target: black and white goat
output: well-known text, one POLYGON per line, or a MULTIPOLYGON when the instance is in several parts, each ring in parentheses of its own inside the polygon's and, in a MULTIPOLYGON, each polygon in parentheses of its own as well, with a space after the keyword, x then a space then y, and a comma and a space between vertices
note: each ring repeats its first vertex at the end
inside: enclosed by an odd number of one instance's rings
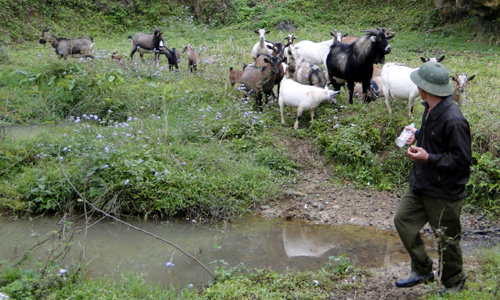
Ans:
POLYGON ((381 63, 385 60, 385 55, 391 53, 391 47, 388 42, 392 37, 388 37, 379 29, 369 29, 371 30, 362 31, 367 33, 354 43, 349 45, 341 43, 333 43, 327 56, 326 63, 330 82, 338 92, 342 83, 347 83, 349 94, 349 103, 353 104, 353 93, 355 82, 362 82, 363 95, 366 95, 369 88, 373 72, 373 64, 377 61, 381 63))

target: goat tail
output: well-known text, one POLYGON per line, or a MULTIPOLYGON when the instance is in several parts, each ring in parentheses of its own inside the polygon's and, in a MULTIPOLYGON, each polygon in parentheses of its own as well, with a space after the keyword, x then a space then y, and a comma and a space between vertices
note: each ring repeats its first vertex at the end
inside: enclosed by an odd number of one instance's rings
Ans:
POLYGON ((131 36, 126 37, 129 39, 130 39, 134 38, 131 36))

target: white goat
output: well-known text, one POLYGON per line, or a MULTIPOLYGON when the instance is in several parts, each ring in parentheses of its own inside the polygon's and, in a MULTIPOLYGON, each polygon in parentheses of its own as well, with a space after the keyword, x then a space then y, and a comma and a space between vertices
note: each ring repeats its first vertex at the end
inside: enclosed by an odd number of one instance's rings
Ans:
POLYGON ((264 28, 262 29, 258 28, 260 29, 253 31, 259 35, 259 40, 254 46, 251 52, 251 56, 255 59, 257 59, 257 56, 262 55, 272 55, 273 53, 272 46, 273 48, 273 43, 269 42, 265 40, 265 34, 266 34, 270 33, 264 28), (267 47, 268 45, 272 48, 267 47))
POLYGON ((330 50, 331 45, 337 41, 338 41, 337 35, 342 33, 336 33, 330 32, 333 38, 329 40, 318 43, 306 40, 300 42, 289 48, 291 50, 291 54, 296 62, 299 62, 303 59, 314 64, 319 65, 324 64, 326 67, 326 58, 330 50))
POLYGON ((338 92, 336 91, 329 90, 327 86, 323 89, 318 87, 299 84, 290 78, 291 77, 288 73, 281 82, 279 97, 279 102, 282 124, 285 124, 284 115, 284 109, 285 105, 290 107, 291 113, 293 118, 292 107, 297 107, 297 117, 294 125, 294 129, 298 129, 299 121, 302 115, 303 111, 307 110, 310 112, 311 120, 313 122, 315 108, 319 106, 322 102, 327 101, 330 103, 337 104, 335 96, 338 92))
MULTIPOLYGON (((415 68, 415 69, 394 63, 386 63, 383 67, 380 75, 381 79, 382 91, 385 98, 385 103, 389 114, 392 114, 392 110, 390 105, 391 99, 400 100, 408 100, 408 104, 409 112, 408 116, 412 118, 413 107, 415 99, 420 96, 417 86, 410 80, 410 74, 419 68, 415 68)), ((440 62, 444 59, 444 55, 440 58, 437 57, 425 59, 421 58, 423 62, 431 61, 440 62)))

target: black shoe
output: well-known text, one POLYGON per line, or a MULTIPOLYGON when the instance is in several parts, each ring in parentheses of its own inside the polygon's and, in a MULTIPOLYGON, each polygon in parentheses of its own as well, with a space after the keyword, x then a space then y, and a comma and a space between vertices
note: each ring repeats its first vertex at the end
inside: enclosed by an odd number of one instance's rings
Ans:
POLYGON ((423 283, 429 283, 434 281, 434 274, 435 273, 431 272, 425 275, 420 275, 412 268, 411 272, 408 278, 407 278, 403 280, 399 280, 395 282, 396 287, 401 288, 413 287, 414 286, 423 283))
POLYGON ((464 276, 455 286, 448 288, 445 287, 439 294, 440 296, 444 296, 446 294, 455 294, 462 291, 464 287, 466 280, 468 277, 468 275, 466 273, 464 276))

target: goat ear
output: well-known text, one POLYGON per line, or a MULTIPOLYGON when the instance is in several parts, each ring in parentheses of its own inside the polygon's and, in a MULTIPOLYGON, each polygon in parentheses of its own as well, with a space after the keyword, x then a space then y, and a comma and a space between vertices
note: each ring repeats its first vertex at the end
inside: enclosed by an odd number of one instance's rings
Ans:
POLYGON ((230 70, 231 71, 233 71, 233 67, 231 65, 230 70))
POLYGON ((348 36, 348 34, 346 33, 346 34, 341 35, 344 37, 348 36))
POLYGON ((472 81, 475 77, 475 75, 470 76, 472 77, 467 78, 468 81, 472 81))
POLYGON ((451 81, 457 82, 457 80, 454 76, 450 76, 450 78, 453 80, 451 81))
POLYGON ((260 34, 258 30, 254 30, 254 31, 256 34, 260 34))
POLYGON ((376 42, 377 38, 377 36, 371 36, 370 39, 372 42, 376 42))
POLYGON ((266 56, 263 60, 264 62, 269 63, 271 62, 269 60, 266 56))
POLYGON ((394 35, 388 36, 387 35, 386 39, 389 40, 393 38, 396 34, 392 34, 394 35))
POLYGON ((444 60, 445 56, 444 54, 443 56, 442 56, 439 58, 437 58, 437 62, 442 62, 444 60))
POLYGON ((265 30, 265 34, 269 34, 270 31, 268 29, 266 32, 265 30))
POLYGON ((267 48, 271 50, 273 50, 274 46, 273 44, 273 46, 269 45, 266 45, 267 48))
POLYGON ((428 59, 424 58, 425 57, 420 57, 421 61, 424 63, 428 62, 428 59))

